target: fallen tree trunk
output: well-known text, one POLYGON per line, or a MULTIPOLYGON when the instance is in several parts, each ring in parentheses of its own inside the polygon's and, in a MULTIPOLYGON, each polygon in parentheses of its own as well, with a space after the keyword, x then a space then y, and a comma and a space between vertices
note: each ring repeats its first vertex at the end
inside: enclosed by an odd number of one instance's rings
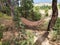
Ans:
MULTIPOLYGON (((26 27, 30 29, 36 29, 34 30, 38 29, 35 27, 39 27, 38 26, 43 24, 45 21, 44 19, 46 18, 41 19, 37 21, 29 21, 29 20, 22 17, 20 18, 22 23, 26 25, 24 26, 28 26, 26 27)), ((13 19, 12 21, 12 17, 10 20, 6 19, 0 19, 0 23, 6 25, 4 26, 8 28, 9 26, 9 28, 12 27, 12 29, 15 25, 13 19)))
POLYGON ((29 20, 22 17, 21 19, 22 23, 26 25, 31 27, 40 25, 45 22, 44 19, 46 18, 41 19, 37 21, 29 21, 29 20))

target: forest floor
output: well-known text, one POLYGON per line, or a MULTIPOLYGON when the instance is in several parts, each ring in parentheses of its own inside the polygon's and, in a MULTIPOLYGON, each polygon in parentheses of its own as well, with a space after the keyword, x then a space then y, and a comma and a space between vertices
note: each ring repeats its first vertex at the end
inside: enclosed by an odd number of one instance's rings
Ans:
MULTIPOLYGON (((48 23, 46 22, 49 22, 50 18, 49 17, 45 19, 45 23, 41 25, 40 24, 39 30, 27 29, 25 29, 25 30, 33 33, 34 35, 34 43, 38 38, 38 37, 42 35, 42 33, 43 35, 46 30, 48 23)), ((9 31, 3 32, 3 39, 1 40, 6 39, 7 40, 11 38, 12 38, 13 34, 17 37, 18 33, 17 31, 13 30, 14 31, 10 30, 9 31)), ((47 39, 41 44, 44 45, 60 45, 60 40, 54 41, 52 41, 47 39)), ((12 23, 11 19, 7 20, 8 19, 0 19, 0 23, 1 23, 7 26, 8 24, 8 26, 12 25, 12 23)))

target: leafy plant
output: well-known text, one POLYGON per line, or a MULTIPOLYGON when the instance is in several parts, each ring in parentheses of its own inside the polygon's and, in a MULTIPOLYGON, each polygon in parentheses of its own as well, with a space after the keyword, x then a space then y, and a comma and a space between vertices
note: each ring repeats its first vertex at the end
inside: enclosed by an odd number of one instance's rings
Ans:
POLYGON ((3 17, 3 13, 0 12, 0 17, 3 17))
POLYGON ((11 19, 11 16, 8 16, 8 15, 1 12, 0 13, 0 18, 11 19))
POLYGON ((45 9, 43 10, 47 9, 51 9, 52 7, 47 5, 47 6, 44 5, 39 8, 41 9, 45 9))
POLYGON ((33 0, 21 0, 21 2, 20 5, 21 3, 20 9, 21 7, 20 11, 21 15, 22 16, 26 18, 30 16, 31 16, 32 13, 31 13, 33 9, 33 0))
POLYGON ((57 35, 60 35, 60 18, 58 18, 56 22, 55 27, 53 28, 57 33, 57 35))
POLYGON ((34 10, 34 16, 33 20, 36 21, 41 19, 41 13, 39 11, 40 7, 38 6, 37 6, 33 8, 34 10))
POLYGON ((33 45, 34 43, 34 34, 31 32, 30 31, 26 31, 25 34, 21 33, 17 36, 17 38, 14 37, 13 40, 15 45, 33 45))
POLYGON ((5 29, 4 26, 5 25, 0 24, 0 41, 3 36, 3 30, 5 29))
POLYGON ((38 12, 34 12, 34 21, 40 20, 41 18, 41 14, 38 12))
POLYGON ((0 42, 0 45, 2 45, 2 42, 0 42))
POLYGON ((20 41, 20 45, 33 45, 34 41, 34 36, 31 32, 27 31, 26 33, 27 39, 25 40, 20 41))
POLYGON ((9 41, 6 41, 2 42, 2 45, 10 45, 10 42, 9 41))
POLYGON ((45 12, 45 16, 48 16, 48 9, 46 9, 45 12))
POLYGON ((55 27, 53 29, 57 31, 60 36, 60 18, 58 18, 56 22, 55 27))

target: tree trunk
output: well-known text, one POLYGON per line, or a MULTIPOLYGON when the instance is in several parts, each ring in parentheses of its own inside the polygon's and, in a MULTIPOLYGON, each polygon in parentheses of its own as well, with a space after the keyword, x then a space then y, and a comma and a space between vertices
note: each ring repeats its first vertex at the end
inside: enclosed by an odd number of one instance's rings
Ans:
POLYGON ((36 45, 41 45, 41 44, 45 39, 46 38, 47 38, 50 30, 53 30, 53 28, 57 19, 58 15, 57 2, 57 0, 52 0, 52 15, 51 20, 50 20, 48 25, 47 32, 45 32, 42 36, 38 38, 35 44, 36 45))
POLYGON ((10 8, 11 12, 11 16, 13 17, 14 13, 14 7, 11 3, 11 0, 7 0, 9 1, 7 2, 10 8))
POLYGON ((57 5, 57 0, 53 0, 52 3, 52 17, 50 21, 48 26, 47 31, 51 31, 49 30, 53 29, 54 26, 58 16, 58 12, 57 5))
POLYGON ((12 6, 10 6, 11 11, 11 15, 13 18, 14 12, 14 7, 12 6))
POLYGON ((2 5, 0 0, 0 2, 0 8, 2 5))

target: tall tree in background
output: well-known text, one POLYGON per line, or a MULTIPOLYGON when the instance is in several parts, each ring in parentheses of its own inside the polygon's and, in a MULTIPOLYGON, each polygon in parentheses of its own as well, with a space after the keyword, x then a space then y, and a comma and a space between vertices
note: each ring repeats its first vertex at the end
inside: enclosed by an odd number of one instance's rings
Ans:
POLYGON ((11 0, 0 0, 0 6, 1 10, 0 11, 3 13, 7 13, 5 14, 11 15, 11 6, 12 8, 11 4, 11 0))
POLYGON ((20 0, 21 2, 21 15, 26 18, 28 17, 26 16, 30 16, 32 12, 31 12, 33 9, 33 0, 20 0))
POLYGON ((10 15, 10 9, 7 3, 7 0, 0 0, 0 12, 10 15))
POLYGON ((14 12, 14 4, 12 4, 12 0, 7 0, 7 4, 9 5, 11 11, 11 15, 13 18, 14 12))
POLYGON ((50 30, 53 30, 53 28, 55 25, 58 15, 57 2, 57 0, 52 0, 52 15, 51 20, 50 20, 48 25, 47 32, 46 32, 41 36, 43 37, 39 37, 35 44, 36 45, 40 45, 45 39, 46 38, 47 38, 50 30))

